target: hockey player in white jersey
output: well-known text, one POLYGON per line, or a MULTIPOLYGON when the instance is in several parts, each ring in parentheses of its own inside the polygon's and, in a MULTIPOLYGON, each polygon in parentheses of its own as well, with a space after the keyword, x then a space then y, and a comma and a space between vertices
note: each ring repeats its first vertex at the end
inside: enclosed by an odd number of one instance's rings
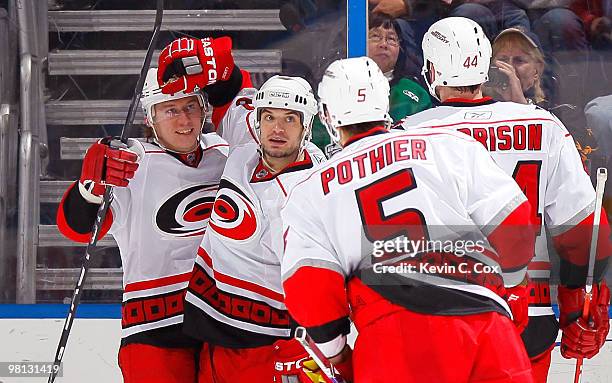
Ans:
POLYGON ((130 139, 129 150, 115 150, 108 146, 108 139, 97 142, 88 149, 83 162, 81 177, 65 192, 57 214, 58 227, 63 234, 74 241, 85 243, 89 241, 92 226, 106 186, 114 186, 114 198, 98 238, 110 232, 117 242, 121 254, 123 273, 122 333, 119 362, 125 383, 148 383, 197 382, 197 356, 202 343, 182 333, 184 295, 191 273, 196 252, 206 229, 221 176, 227 158, 228 144, 216 134, 202 134, 206 104, 205 95, 200 92, 163 94, 157 84, 157 68, 151 68, 147 74, 141 100, 148 127, 152 130, 153 140, 149 144, 130 139))
POLYGON ((423 40, 424 63, 423 72, 431 94, 442 102, 442 106, 405 118, 400 127, 414 134, 419 127, 437 130, 452 129, 472 136, 488 150, 495 161, 505 172, 513 177, 533 206, 533 219, 538 227, 535 255, 529 266, 530 286, 529 324, 522 337, 531 360, 535 381, 545 383, 550 363, 551 354, 560 324, 562 332, 561 354, 567 358, 584 357, 589 358, 595 355, 603 344, 609 329, 608 312, 610 293, 603 276, 612 251, 609 239, 610 231, 605 213, 594 211, 595 192, 583 167, 572 137, 563 124, 552 114, 536 106, 505 102, 496 102, 482 95, 481 84, 486 82, 492 47, 477 23, 465 18, 446 18, 432 25, 423 40), (601 220, 596 258, 594 296, 590 308, 590 324, 580 318, 584 300, 584 290, 594 214, 601 214, 601 220), (560 257, 560 282, 557 299, 559 304, 560 316, 558 325, 551 307, 549 248, 554 246, 560 257))
MULTIPOLYGON (((291 186, 309 169, 324 159, 323 155, 309 140, 317 105, 312 89, 304 79, 296 77, 275 76, 266 81, 259 90, 243 86, 236 88, 231 77, 215 82, 216 91, 224 95, 228 103, 213 106, 222 111, 217 121, 217 131, 232 143, 230 153, 215 201, 208 230, 200 245, 186 296, 184 330, 187 334, 204 341, 200 356, 200 382, 272 382, 311 381, 301 366, 302 361, 308 359, 304 349, 291 338, 290 319, 285 308, 280 276, 280 256, 283 250, 282 225, 280 221, 280 209, 291 186)), ((181 86, 188 90, 201 87, 210 95, 207 72, 211 61, 230 63, 228 52, 216 49, 213 55, 207 54, 208 40, 180 39, 172 43, 160 57, 160 66, 167 73, 159 79, 163 87, 181 86)))
POLYGON ((349 331, 349 314, 359 333, 352 356, 354 382, 437 382, 498 381, 531 382, 530 366, 519 336, 514 328, 508 303, 501 297, 523 280, 533 250, 534 234, 530 221, 530 205, 513 180, 496 166, 486 151, 473 139, 455 132, 426 130, 410 133, 388 131, 388 82, 372 60, 363 57, 336 61, 327 69, 318 89, 321 119, 344 150, 316 168, 291 190, 281 213, 284 227, 286 246, 281 266, 286 305, 292 317, 307 330, 324 354, 334 362, 351 358, 345 339, 349 331), (479 246, 461 249, 461 242, 468 239, 479 246), (435 242, 451 241, 440 249, 435 242), (420 246, 414 247, 401 245, 409 242, 420 246))

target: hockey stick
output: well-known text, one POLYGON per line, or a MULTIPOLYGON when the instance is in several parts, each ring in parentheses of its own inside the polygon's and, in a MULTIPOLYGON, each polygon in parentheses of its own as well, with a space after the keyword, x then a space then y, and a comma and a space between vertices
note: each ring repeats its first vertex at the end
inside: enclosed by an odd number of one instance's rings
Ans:
MULTIPOLYGON (((108 209, 113 198, 112 186, 106 186, 102 202, 99 208, 93 225, 91 238, 86 248, 85 255, 78 280, 74 290, 68 314, 66 318, 55 356, 48 383, 53 383, 59 371, 68 339, 80 299, 83 291, 83 287, 90 267, 90 257, 98 242, 98 233, 105 219, 108 209)), ((121 135, 120 140, 114 140, 109 144, 113 148, 127 148, 128 134, 131 130, 137 107, 142 91, 146 75, 150 65, 161 27, 163 15, 163 0, 157 0, 156 9, 156 14, 153 33, 149 44, 137 84, 129 106, 128 113, 121 135)))
POLYGON ((331 363, 321 351, 307 333, 304 327, 297 327, 295 334, 295 338, 304 348, 321 370, 327 379, 333 383, 346 383, 346 380, 336 373, 331 363))
MULTIPOLYGON (((582 317, 588 324, 590 302, 592 298, 592 290, 594 275, 594 269, 600 221, 601 210, 605 185, 607 178, 607 168, 598 168, 597 172, 596 191, 596 198, 594 216, 593 227, 590 246, 590 250, 585 291, 585 299, 582 313, 582 317)), ((583 364, 583 358, 578 358, 576 364, 574 383, 579 383, 583 364)))

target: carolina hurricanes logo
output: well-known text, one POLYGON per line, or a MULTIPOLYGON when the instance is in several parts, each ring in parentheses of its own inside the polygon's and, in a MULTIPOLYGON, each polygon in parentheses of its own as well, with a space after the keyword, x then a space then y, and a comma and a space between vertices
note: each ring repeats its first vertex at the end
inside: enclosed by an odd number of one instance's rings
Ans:
POLYGON ((254 204, 248 196, 238 187, 226 179, 222 179, 220 183, 209 224, 210 228, 220 235, 238 241, 243 241, 248 239, 256 233, 258 227, 254 204))
POLYGON ((262 169, 258 172, 257 172, 255 176, 259 179, 262 178, 266 177, 269 174, 267 170, 266 169, 262 169))
POLYGON ((166 199, 158 209, 155 215, 155 222, 158 228, 164 233, 179 237, 190 237, 203 235, 207 226, 207 222, 211 214, 214 202, 214 195, 217 185, 197 185, 189 187, 178 192, 166 199))
POLYGON ((254 108, 252 105, 252 99, 247 97, 242 97, 238 99, 237 99, 235 103, 236 106, 242 106, 246 109, 251 111, 255 109, 254 108))

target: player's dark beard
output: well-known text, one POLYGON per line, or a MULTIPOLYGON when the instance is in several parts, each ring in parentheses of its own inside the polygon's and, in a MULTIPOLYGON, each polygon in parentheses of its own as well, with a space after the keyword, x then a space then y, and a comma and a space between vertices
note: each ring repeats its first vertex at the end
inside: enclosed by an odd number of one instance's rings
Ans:
POLYGON ((262 145, 262 151, 265 156, 271 158, 285 158, 290 157, 292 156, 297 157, 298 151, 298 147, 286 148, 288 149, 281 150, 277 150, 269 151, 264 147, 262 145))
MULTIPOLYGON (((299 143, 297 145, 283 149, 269 150, 265 148, 265 145, 261 145, 261 149, 263 156, 264 162, 266 162, 268 166, 273 166, 268 162, 272 159, 279 159, 290 160, 289 164, 296 161, 299 154, 299 143), (268 161, 265 160, 268 159, 268 161)), ((278 171, 281 169, 276 169, 274 170, 278 171)))

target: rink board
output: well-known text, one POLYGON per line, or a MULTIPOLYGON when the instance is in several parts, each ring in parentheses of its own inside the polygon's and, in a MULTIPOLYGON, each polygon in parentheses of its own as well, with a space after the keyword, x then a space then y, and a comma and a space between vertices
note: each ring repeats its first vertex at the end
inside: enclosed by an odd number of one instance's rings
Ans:
MULTIPOLYGON (((79 317, 75 322, 64 358, 64 376, 55 381, 59 383, 104 382, 122 382, 121 375, 117 363, 117 352, 120 341, 121 320, 115 319, 119 314, 118 305, 86 305, 79 309, 79 317)), ((7 319, 0 319, 0 362, 22 362, 26 361, 51 362, 53 358, 64 321, 62 317, 65 313, 64 305, 35 305, 19 312, 11 305, 0 305, 0 316, 7 319), (40 318, 46 316, 52 318, 40 318)), ((603 350, 595 358, 586 361, 582 383, 612 383, 612 336, 609 337, 603 350)), ((575 361, 562 359, 556 346, 553 356, 553 360, 548 382, 555 383, 572 382, 575 361)), ((46 378, 17 378, 0 376, 0 383, 46 382, 46 378)))

